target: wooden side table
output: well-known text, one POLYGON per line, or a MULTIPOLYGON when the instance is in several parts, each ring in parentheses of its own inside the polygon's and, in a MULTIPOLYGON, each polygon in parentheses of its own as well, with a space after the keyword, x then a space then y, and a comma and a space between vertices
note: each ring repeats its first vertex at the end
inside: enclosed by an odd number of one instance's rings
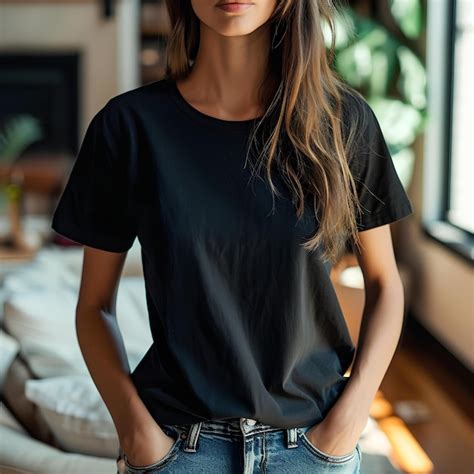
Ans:
POLYGON ((73 160, 67 154, 37 153, 28 153, 18 159, 14 165, 0 165, 0 184, 4 185, 11 182, 12 176, 19 187, 19 200, 12 202, 3 197, 6 207, 4 212, 0 212, 0 263, 31 260, 42 245, 50 239, 51 233, 50 224, 51 214, 73 164, 73 160))

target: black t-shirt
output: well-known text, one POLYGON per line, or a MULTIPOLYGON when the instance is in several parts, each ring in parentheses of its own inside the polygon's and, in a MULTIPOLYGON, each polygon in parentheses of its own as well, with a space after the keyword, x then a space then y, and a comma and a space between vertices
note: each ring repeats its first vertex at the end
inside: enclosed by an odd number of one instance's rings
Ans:
MULTIPOLYGON (((267 179, 250 179, 252 171, 245 161, 249 133, 256 120, 227 121, 202 113, 185 100, 172 80, 162 79, 115 96, 92 118, 65 189, 53 215, 52 228, 60 234, 85 245, 113 252, 126 252, 138 236, 141 249, 150 325, 153 342, 131 375, 140 396, 157 423, 180 424, 247 416, 281 428, 311 425, 322 419, 341 393, 347 380, 344 375, 355 353, 330 277, 330 265, 322 262, 320 251, 309 252, 300 245, 314 233, 313 203, 308 199, 304 218, 298 221, 289 195, 281 185, 277 187, 282 194, 273 201, 267 179)), ((359 193, 366 213, 357 220, 360 231, 392 222, 412 213, 411 204, 399 180, 377 120, 366 102, 362 102, 371 120, 361 136, 362 150, 351 163, 359 179, 359 193)), ((353 102, 351 113, 361 113, 353 102)))

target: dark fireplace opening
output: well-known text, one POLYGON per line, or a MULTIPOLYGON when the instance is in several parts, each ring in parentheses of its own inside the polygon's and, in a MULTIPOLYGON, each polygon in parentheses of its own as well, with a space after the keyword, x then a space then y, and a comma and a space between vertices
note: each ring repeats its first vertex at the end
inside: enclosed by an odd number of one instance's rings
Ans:
POLYGON ((60 53, 49 52, 31 53, 0 51, 0 130, 4 130, 5 125, 10 119, 19 114, 28 114, 38 119, 43 133, 42 139, 32 144, 25 150, 24 154, 28 153, 73 155, 77 153, 79 137, 80 99, 79 94, 80 52, 60 53))

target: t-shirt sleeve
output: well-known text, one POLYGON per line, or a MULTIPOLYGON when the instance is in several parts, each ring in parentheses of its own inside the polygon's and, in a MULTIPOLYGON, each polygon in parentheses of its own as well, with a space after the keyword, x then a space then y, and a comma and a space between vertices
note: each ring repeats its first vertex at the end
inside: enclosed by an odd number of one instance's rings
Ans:
POLYGON ((355 152, 350 161, 350 168, 355 180, 357 192, 362 211, 356 214, 357 231, 363 231, 397 221, 408 216, 413 213, 412 205, 396 171, 393 160, 379 123, 372 109, 365 100, 360 99, 359 105, 363 118, 359 123, 357 144, 354 148, 355 152))
POLYGON ((131 247, 136 236, 136 218, 134 194, 134 169, 124 124, 119 108, 109 101, 92 119, 88 126, 65 187, 53 213, 51 228, 58 233, 78 243, 112 252, 125 252, 131 247))

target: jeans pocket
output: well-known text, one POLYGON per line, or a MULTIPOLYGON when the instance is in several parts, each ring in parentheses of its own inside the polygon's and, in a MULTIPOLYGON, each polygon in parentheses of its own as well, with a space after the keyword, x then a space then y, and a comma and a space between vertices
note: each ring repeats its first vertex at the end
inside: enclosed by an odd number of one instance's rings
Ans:
POLYGON ((303 445, 311 454, 315 456, 319 459, 324 461, 328 463, 338 464, 342 464, 347 463, 351 461, 358 455, 360 460, 359 443, 349 452, 342 455, 336 455, 327 453, 323 451, 313 444, 309 439, 306 434, 303 430, 298 430, 300 439, 303 445))
POLYGON ((168 452, 156 462, 146 465, 135 465, 130 463, 125 452, 122 454, 126 469, 126 474, 143 474, 147 473, 149 474, 154 473, 169 465, 171 463, 177 458, 180 450, 181 439, 179 430, 161 426, 162 429, 166 434, 175 438, 174 442, 168 452))

